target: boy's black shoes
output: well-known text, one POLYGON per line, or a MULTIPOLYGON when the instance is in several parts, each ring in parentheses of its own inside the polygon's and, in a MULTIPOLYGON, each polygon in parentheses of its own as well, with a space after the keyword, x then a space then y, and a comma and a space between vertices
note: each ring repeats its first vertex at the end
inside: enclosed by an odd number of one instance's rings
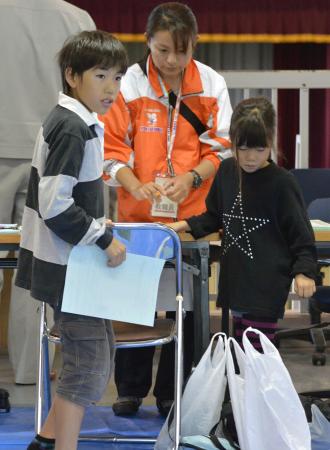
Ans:
POLYGON ((119 397, 116 401, 112 406, 113 411, 116 416, 133 415, 137 413, 139 408, 142 403, 142 399, 137 397, 131 396, 127 396, 125 397, 119 397))
POLYGON ((44 437, 37 434, 33 440, 29 445, 26 450, 54 450, 55 448, 55 439, 47 438, 44 437))

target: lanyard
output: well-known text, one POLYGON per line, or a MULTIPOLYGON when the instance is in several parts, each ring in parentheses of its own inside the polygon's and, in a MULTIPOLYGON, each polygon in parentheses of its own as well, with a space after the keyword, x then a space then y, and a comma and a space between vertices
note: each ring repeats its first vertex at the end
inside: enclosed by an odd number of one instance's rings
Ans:
POLYGON ((168 113, 167 136, 167 163, 169 172, 171 176, 175 176, 175 174, 172 163, 171 158, 172 154, 177 130, 177 126, 179 114, 181 99, 181 85, 178 93, 175 107, 174 110, 173 122, 172 119, 172 107, 169 102, 169 96, 163 81, 159 75, 159 81, 164 95, 168 101, 168 113))

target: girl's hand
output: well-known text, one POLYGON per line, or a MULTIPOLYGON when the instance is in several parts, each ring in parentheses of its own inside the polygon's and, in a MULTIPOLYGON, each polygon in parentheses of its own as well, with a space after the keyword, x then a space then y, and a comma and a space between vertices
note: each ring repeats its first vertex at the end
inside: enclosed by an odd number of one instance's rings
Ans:
POLYGON ((187 173, 179 175, 169 179, 167 183, 164 184, 165 194, 169 199, 175 202, 180 203, 187 197, 192 187, 193 177, 191 173, 187 171, 187 173))
POLYGON ((121 264, 126 258, 126 248, 124 244, 115 238, 114 237, 111 243, 105 250, 108 256, 108 266, 113 267, 115 267, 121 264))
POLYGON ((142 184, 137 188, 135 189, 130 191, 131 195, 137 200, 141 201, 142 200, 149 200, 151 204, 155 199, 157 203, 161 200, 161 195, 166 195, 165 190, 162 186, 157 184, 153 182, 147 182, 149 183, 142 184))
POLYGON ((294 285, 294 289, 295 293, 301 297, 305 298, 309 298, 310 297, 315 293, 316 289, 315 282, 313 279, 309 278, 302 274, 297 274, 295 277, 294 285))
POLYGON ((166 223, 167 226, 171 228, 178 233, 179 232, 189 231, 190 229, 190 228, 187 222, 183 220, 181 221, 170 223, 166 223))

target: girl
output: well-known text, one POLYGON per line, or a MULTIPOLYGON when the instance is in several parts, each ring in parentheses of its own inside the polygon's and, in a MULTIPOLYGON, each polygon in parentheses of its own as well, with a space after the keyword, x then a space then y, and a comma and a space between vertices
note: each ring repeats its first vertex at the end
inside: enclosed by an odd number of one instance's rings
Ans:
MULTIPOLYGON (((122 82, 121 91, 111 111, 104 117, 105 127, 105 149, 106 169, 118 186, 118 219, 122 222, 172 222, 205 211, 205 199, 220 161, 218 153, 230 147, 228 133, 232 110, 225 81, 220 75, 209 67, 191 59, 198 37, 197 21, 190 8, 182 3, 171 2, 157 5, 148 18, 146 32, 148 55, 144 61, 130 67, 122 82)), ((115 380, 119 397, 113 407, 115 414, 135 414, 151 386, 153 347, 148 348, 120 350, 116 354, 115 380)), ((174 377, 174 346, 168 343, 162 350, 154 391, 158 410, 166 416, 173 399, 174 377)), ((190 374, 193 352, 193 329, 192 312, 188 311, 185 321, 185 374, 190 374)), ((160 290, 165 293, 158 298, 163 310, 174 310, 176 305, 168 305, 167 298, 175 285, 174 278, 170 278, 168 286, 161 280, 160 290)), ((186 279, 184 284, 188 289, 191 283, 186 279)), ((184 298, 190 298, 186 289, 184 293, 184 298)), ((186 310, 192 309, 185 303, 186 310)))
MULTIPOLYGON (((272 104, 265 98, 249 98, 239 103, 233 113, 230 129, 230 136, 235 157, 226 160, 221 164, 206 200, 207 211, 201 215, 193 216, 186 220, 169 225, 177 231, 191 231, 194 237, 199 238, 222 228, 221 265, 219 287, 220 305, 230 305, 234 320, 234 336, 240 343, 244 329, 250 326, 262 330, 273 342, 278 318, 283 317, 285 304, 293 277, 295 291, 299 296, 308 298, 315 292, 316 256, 313 233, 306 213, 302 196, 293 176, 286 170, 277 166, 271 159, 275 128, 275 113, 272 104)), ((255 336, 255 347, 259 348, 259 342, 255 336)))

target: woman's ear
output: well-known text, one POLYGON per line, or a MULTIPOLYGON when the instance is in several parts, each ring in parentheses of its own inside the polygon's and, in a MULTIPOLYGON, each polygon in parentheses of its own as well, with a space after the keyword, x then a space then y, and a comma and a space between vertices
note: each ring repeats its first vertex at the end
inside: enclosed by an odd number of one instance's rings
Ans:
POLYGON ((73 74, 72 69, 71 67, 67 67, 65 70, 65 79, 69 86, 74 89, 77 85, 77 74, 73 74))

